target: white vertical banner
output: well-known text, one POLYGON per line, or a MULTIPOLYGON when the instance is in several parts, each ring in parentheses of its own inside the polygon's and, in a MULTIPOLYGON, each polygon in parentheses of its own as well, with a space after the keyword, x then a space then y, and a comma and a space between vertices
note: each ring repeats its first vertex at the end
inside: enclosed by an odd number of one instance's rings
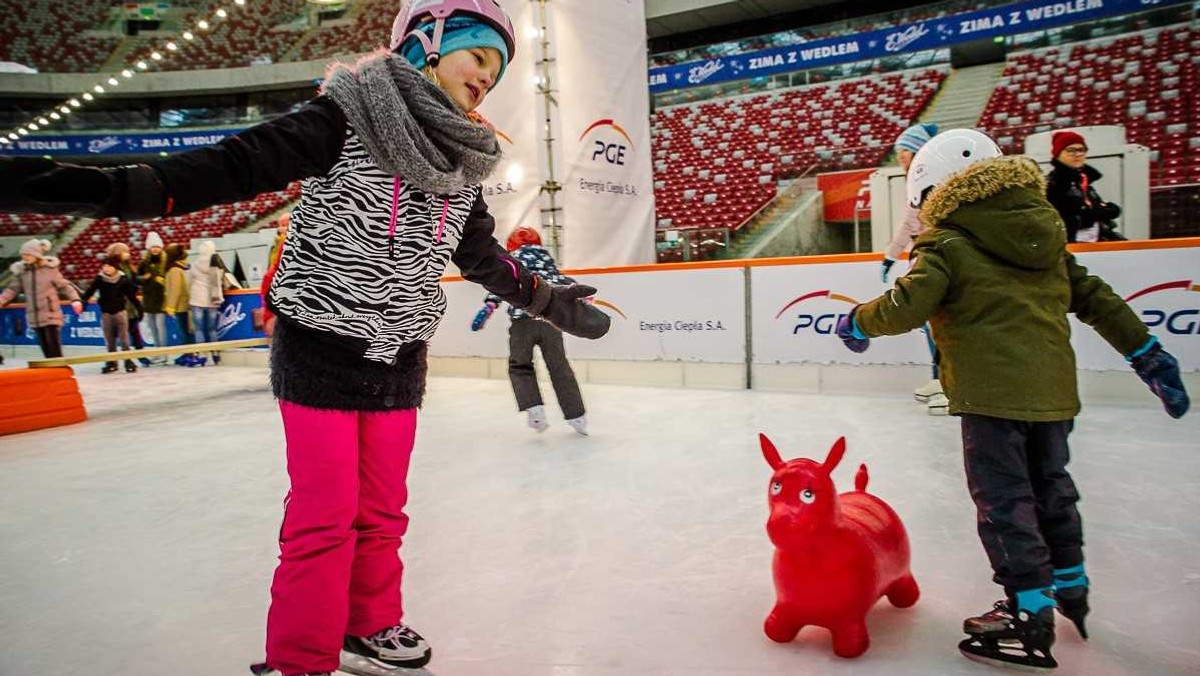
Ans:
POLYGON ((556 169, 557 179, 563 186, 564 219, 562 265, 573 267, 617 266, 651 263, 654 257, 653 203, 645 15, 643 0, 554 0, 547 5, 553 9, 556 67, 552 83, 558 105, 564 166, 556 169))
POLYGON ((544 142, 538 128, 541 103, 534 81, 540 50, 533 37, 537 5, 527 0, 498 0, 511 18, 516 34, 517 55, 507 67, 504 77, 492 90, 478 110, 495 128, 503 157, 493 174, 483 182, 483 197, 496 221, 496 239, 502 243, 513 228, 520 226, 538 227, 539 222, 539 191, 544 178, 539 167, 539 146, 544 142))

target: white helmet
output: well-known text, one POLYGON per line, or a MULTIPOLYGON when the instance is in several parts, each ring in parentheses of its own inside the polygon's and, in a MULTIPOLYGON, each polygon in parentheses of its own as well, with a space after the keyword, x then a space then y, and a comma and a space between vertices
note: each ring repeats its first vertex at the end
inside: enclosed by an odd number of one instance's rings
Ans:
POLYGON ((990 137, 974 129, 953 129, 934 136, 916 153, 909 167, 906 186, 908 204, 914 208, 919 208, 929 191, 943 183, 949 178, 979 161, 1002 156, 1002 151, 990 137))

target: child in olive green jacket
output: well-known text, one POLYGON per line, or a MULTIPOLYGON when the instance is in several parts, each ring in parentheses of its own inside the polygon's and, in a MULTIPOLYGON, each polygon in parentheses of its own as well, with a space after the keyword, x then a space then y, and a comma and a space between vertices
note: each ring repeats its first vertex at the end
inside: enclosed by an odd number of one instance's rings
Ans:
POLYGON ((914 268, 880 298, 858 306, 838 323, 838 334, 854 352, 867 349, 869 336, 904 334, 929 322, 941 355, 940 376, 952 415, 961 415, 967 483, 977 508, 979 533, 999 584, 1004 586, 1007 598, 991 611, 963 623, 968 637, 959 648, 970 657, 1042 668, 1057 666, 1050 652, 1055 607, 1072 620, 1085 637, 1088 581, 1083 568, 1082 529, 1076 503, 1080 497, 1068 472, 1068 437, 1080 408, 1068 314, 1073 313, 1128 359, 1174 418, 1185 414, 1189 402, 1174 358, 1165 352, 1133 311, 1103 280, 1089 274, 1066 249, 1066 230, 1057 212, 1045 199, 1045 177, 1031 159, 1002 156, 992 140, 973 130, 955 130, 933 138, 918 154, 909 175, 909 199, 930 229, 916 242, 914 268), (1024 652, 1001 648, 1001 643, 1019 642, 1024 652))

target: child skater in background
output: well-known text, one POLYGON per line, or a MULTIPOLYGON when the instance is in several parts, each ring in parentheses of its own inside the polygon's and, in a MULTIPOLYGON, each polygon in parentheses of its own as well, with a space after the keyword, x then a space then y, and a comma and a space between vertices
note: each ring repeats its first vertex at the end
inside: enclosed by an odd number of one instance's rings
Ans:
POLYGON ((1089 581, 1085 573, 1077 489, 1066 467, 1069 457, 1067 439, 1080 408, 1067 313, 1073 313, 1127 358, 1173 418, 1181 417, 1190 406, 1176 360, 1162 348, 1141 320, 1103 280, 1088 273, 1067 250, 1065 224, 1045 198, 1045 179, 1032 159, 1003 156, 993 140, 974 130, 953 130, 934 137, 917 154, 908 175, 908 199, 930 228, 915 247, 916 264, 883 297, 858 306, 839 321, 837 333, 852 351, 866 351, 870 336, 899 335, 930 321, 941 355, 941 376, 952 415, 960 415, 968 487, 976 506, 979 535, 1006 598, 982 615, 965 619, 961 652, 974 659, 1046 669, 1058 666, 1049 649, 1054 641, 1054 609, 1064 613, 1086 639, 1089 581))
MULTIPOLYGON (((131 277, 122 270, 123 259, 120 253, 115 253, 108 256, 104 261, 99 272, 82 296, 81 301, 85 306, 91 297, 98 293, 101 312, 102 328, 108 352, 117 352, 118 343, 124 351, 130 351, 130 323, 140 321, 142 313, 142 306, 136 295, 136 287, 131 277)), ((108 361, 102 369, 102 373, 107 374, 118 370, 117 361, 108 361)), ((137 366, 131 359, 125 359, 124 364, 126 372, 137 372, 137 366)))
MULTIPOLYGON (((911 250, 916 240, 925 230, 925 226, 918 217, 918 210, 906 203, 903 210, 903 218, 886 248, 881 271, 882 281, 886 286, 891 268, 904 253, 911 250)), ((931 379, 915 389, 913 393, 916 400, 925 404, 928 415, 943 416, 948 414, 948 401, 942 390, 938 369, 938 352, 930 329, 927 325, 922 329, 926 335, 931 357, 931 379)), ((921 123, 909 127, 896 139, 894 149, 901 168, 907 174, 914 156, 938 131, 937 124, 921 123)))
POLYGON ((76 316, 84 310, 75 287, 66 280, 59 269, 59 259, 49 255, 52 243, 43 239, 30 239, 20 247, 20 260, 10 267, 12 277, 7 287, 0 294, 0 308, 6 305, 23 293, 25 297, 27 327, 35 330, 42 353, 45 358, 62 358, 61 330, 66 320, 61 308, 60 298, 64 297, 69 300, 76 316))
MULTIPOLYGON (((528 425, 539 433, 545 431, 549 426, 533 363, 533 348, 539 348, 546 365, 560 407, 567 423, 580 435, 587 436, 587 423, 581 393, 572 368, 566 356, 561 330, 528 314, 519 308, 510 306, 509 351, 508 371, 519 410, 526 413, 528 425)), ((512 256, 541 279, 552 284, 571 284, 575 281, 561 273, 549 251, 542 247, 540 236, 533 228, 523 226, 515 229, 508 238, 506 247, 512 256)), ((497 295, 489 294, 471 325, 472 331, 479 331, 502 301, 497 295)))
POLYGON ((271 354, 271 380, 283 417, 290 480, 267 624, 266 661, 251 668, 256 674, 328 674, 340 668, 372 672, 424 666, 432 655, 427 641, 403 621, 399 548, 406 529, 407 475, 425 383, 427 345, 447 307, 439 277, 452 259, 465 276, 506 301, 575 335, 596 339, 608 332, 609 316, 582 301, 596 290, 585 286, 552 286, 530 273, 493 240, 494 223, 481 196, 481 183, 498 163, 500 152, 494 131, 473 114, 505 72, 517 46, 511 22, 494 0, 417 0, 397 15, 389 49, 331 69, 319 95, 302 109, 243 132, 212 147, 182 153, 149 165, 97 170, 20 157, 0 161, 0 209, 143 219, 241 200, 307 178, 267 300, 276 317, 271 354))

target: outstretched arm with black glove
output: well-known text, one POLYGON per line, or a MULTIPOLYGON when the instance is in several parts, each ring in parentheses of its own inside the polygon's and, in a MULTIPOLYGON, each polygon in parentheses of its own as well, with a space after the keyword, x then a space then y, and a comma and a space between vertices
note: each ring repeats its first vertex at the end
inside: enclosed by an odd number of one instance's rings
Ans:
POLYGON ((331 100, 318 97, 298 111, 244 131, 213 146, 181 153, 153 163, 104 168, 60 163, 42 158, 0 157, 0 212, 59 214, 98 218, 114 217, 123 220, 139 220, 192 212, 209 206, 249 199, 260 193, 281 190, 292 181, 325 173, 336 161, 345 139, 346 118, 331 100))
POLYGON ((476 199, 464 229, 462 238, 452 258, 466 279, 484 286, 489 292, 529 314, 543 318, 564 332, 588 339, 600 338, 609 331, 611 319, 607 314, 582 300, 597 293, 594 287, 576 284, 558 286, 549 284, 531 273, 492 238, 496 224, 487 210, 487 206, 480 193, 476 199))

